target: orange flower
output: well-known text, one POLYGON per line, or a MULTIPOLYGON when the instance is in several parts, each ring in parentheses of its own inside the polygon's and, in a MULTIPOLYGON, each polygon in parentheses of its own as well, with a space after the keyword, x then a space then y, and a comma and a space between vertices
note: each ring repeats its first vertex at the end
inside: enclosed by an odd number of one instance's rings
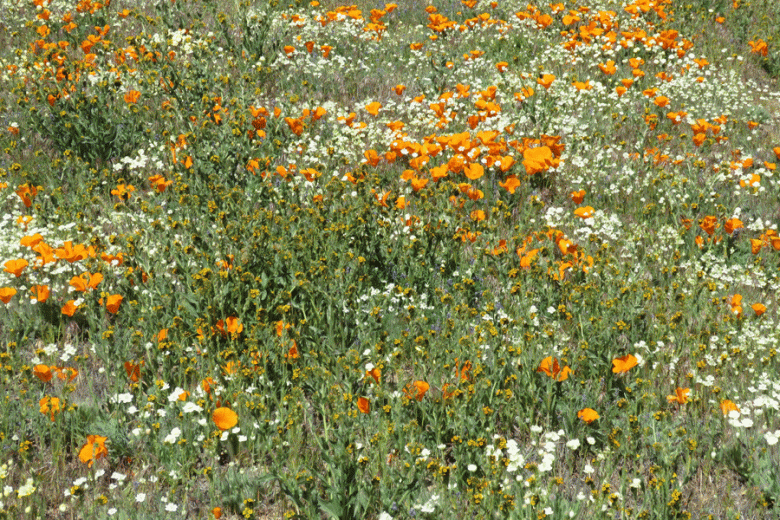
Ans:
POLYGON ((593 217, 594 208, 590 206, 578 207, 574 212, 575 215, 583 219, 587 219, 593 217))
POLYGON ((365 106, 366 111, 371 115, 373 116, 377 116, 380 108, 383 107, 381 103, 375 101, 365 106))
POLYGON ((631 354, 621 357, 617 358, 612 361, 613 365, 613 373, 621 374, 626 373, 632 368, 638 365, 638 361, 636 357, 631 354))
POLYGON ((571 200, 576 204, 578 205, 582 203, 586 194, 585 190, 581 189, 581 190, 573 192, 570 195, 571 200))
POLYGON ((381 370, 375 367, 370 370, 371 371, 366 371, 366 375, 371 377, 377 384, 380 383, 381 375, 381 370))
POLYGON ((91 467, 95 461, 105 457, 109 454, 105 444, 107 437, 96 435, 87 435, 87 441, 81 448, 79 452, 79 458, 83 464, 84 463, 91 467))
POLYGON ((476 180, 480 178, 484 175, 484 169, 482 165, 477 163, 472 163, 467 165, 463 167, 464 175, 471 180, 476 180))
POLYGON ((238 422, 238 415, 232 410, 225 407, 220 407, 213 412, 212 419, 218 428, 223 431, 228 430, 236 426, 238 422))
POLYGON ((470 218, 471 216, 472 220, 478 221, 482 221, 486 219, 486 215, 484 211, 482 210, 475 210, 470 213, 470 218))
POLYGON ((4 304, 8 304, 13 296, 17 293, 16 289, 8 287, 0 288, 0 299, 4 304))
POLYGON ((144 362, 143 359, 140 363, 136 363, 132 361, 128 361, 124 362, 124 367, 126 371, 128 377, 133 383, 137 383, 140 378, 140 368, 143 366, 144 362))
POLYGON ((545 171, 551 167, 557 166, 557 161, 553 156, 552 150, 546 146, 538 146, 538 147, 526 149, 523 153, 523 164, 528 175, 532 175, 541 171, 545 171))
POLYGON ((358 408, 362 413, 366 414, 370 412, 370 404, 367 398, 363 397, 359 397, 357 403, 358 408))
POLYGON ((39 400, 39 409, 40 413, 45 414, 50 414, 50 418, 53 423, 54 421, 54 416, 62 410, 61 406, 60 399, 56 397, 45 396, 39 400))
POLYGON ((34 299, 41 303, 46 302, 50 295, 50 291, 48 285, 34 285, 31 289, 34 299))
POLYGON ((589 424, 596 420, 600 418, 599 414, 594 410, 590 408, 585 408, 577 412, 577 416, 586 423, 589 424))
POLYGON ((725 232, 730 235, 736 230, 744 228, 744 223, 740 220, 735 218, 731 218, 726 221, 724 227, 725 232))
POLYGON ((676 402, 681 405, 687 403, 689 399, 688 396, 690 392, 690 388, 683 388, 677 387, 675 395, 668 395, 667 400, 671 403, 676 402))
POLYGON ((537 83, 542 86, 546 89, 550 89, 549 88, 554 81, 556 79, 554 75, 548 74, 544 74, 541 78, 537 79, 537 83))
POLYGON ((296 341, 294 340, 293 339, 292 345, 288 350, 288 351, 284 356, 285 359, 289 361, 292 360, 297 359, 301 356, 298 350, 296 341))
POLYGON ((222 516, 222 509, 219 507, 214 507, 211 512, 215 520, 219 520, 222 516))
POLYGON ((548 376, 560 382, 565 381, 573 371, 567 366, 561 368, 558 359, 550 356, 543 359, 536 371, 539 372, 543 372, 548 376))
POLYGON ((75 313, 77 309, 77 307, 75 304, 75 300, 68 300, 65 305, 61 307, 61 313, 70 317, 72 317, 75 313))
POLYGON ((19 277, 24 269, 29 265, 28 261, 24 259, 15 259, 4 262, 4 267, 5 267, 4 271, 14 275, 14 276, 19 277))
POLYGON ((720 402, 720 408, 723 414, 724 415, 728 415, 730 411, 735 411, 739 412, 740 411, 736 404, 730 400, 725 399, 720 402))
POLYGON ((699 223, 700 228, 704 231, 710 236, 712 236, 714 232, 717 227, 717 217, 713 216, 707 216, 702 219, 699 223))
POLYGON ((507 190, 510 194, 514 194, 515 190, 520 186, 520 182, 518 178, 514 175, 510 175, 503 181, 499 181, 498 185, 507 190))
POLYGON ((421 401, 426 393, 430 388, 429 384, 420 380, 418 380, 413 383, 408 385, 403 389, 406 396, 410 399, 416 399, 417 401, 421 401))
POLYGON ((133 104, 137 103, 140 98, 141 94, 139 91, 134 90, 130 90, 124 94, 124 101, 129 104, 133 104))
POLYGON ((732 312, 738 316, 742 316, 743 308, 741 304, 742 300, 742 296, 739 294, 735 294, 730 298, 729 302, 732 312))
POLYGON ((33 372, 36 377, 43 382, 47 382, 51 380, 53 376, 52 372, 49 366, 42 364, 38 364, 33 368, 33 372))
POLYGON ((120 294, 114 294, 116 295, 111 295, 107 297, 106 304, 106 309, 111 313, 116 314, 118 311, 123 298, 120 294))
POLYGON ((756 304, 751 305, 751 307, 754 311, 756 315, 757 316, 761 316, 766 310, 766 306, 760 303, 756 303, 756 304))
POLYGON ((216 323, 216 327, 224 337, 229 333, 233 338, 240 334, 243 330, 243 325, 239 322, 237 317, 233 316, 234 317, 229 317, 225 320, 220 320, 216 323))

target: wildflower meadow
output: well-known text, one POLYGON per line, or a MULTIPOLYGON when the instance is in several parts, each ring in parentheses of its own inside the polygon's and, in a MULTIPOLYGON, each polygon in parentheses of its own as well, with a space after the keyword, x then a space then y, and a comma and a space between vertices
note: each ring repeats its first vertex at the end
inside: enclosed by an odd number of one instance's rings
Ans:
POLYGON ((771 519, 780 516, 780 301, 780 86, 780 6, 773 0, 401 0, 354 0, 354 6, 333 0, 0 0, 0 519, 567 519, 771 519))

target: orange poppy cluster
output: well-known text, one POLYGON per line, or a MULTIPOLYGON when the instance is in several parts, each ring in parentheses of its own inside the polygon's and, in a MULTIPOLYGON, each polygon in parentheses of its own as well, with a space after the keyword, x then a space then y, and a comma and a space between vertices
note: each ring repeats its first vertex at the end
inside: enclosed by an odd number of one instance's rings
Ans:
POLYGON ((593 257, 584 253, 579 246, 566 237, 564 233, 557 229, 551 228, 546 232, 538 232, 528 235, 524 240, 522 245, 515 250, 520 260, 520 268, 528 269, 540 260, 539 253, 544 251, 548 241, 553 241, 559 254, 555 259, 550 261, 547 271, 552 278, 558 280, 563 280, 569 270, 576 266, 585 273, 591 269, 594 263, 593 257), (532 248, 532 244, 538 246, 532 248))

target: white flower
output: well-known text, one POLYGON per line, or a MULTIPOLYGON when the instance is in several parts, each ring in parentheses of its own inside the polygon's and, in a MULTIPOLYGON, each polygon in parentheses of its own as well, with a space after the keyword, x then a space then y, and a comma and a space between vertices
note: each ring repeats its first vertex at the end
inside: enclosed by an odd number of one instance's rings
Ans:
POLYGON ((473 472, 477 470, 477 466, 474 464, 469 464, 467 467, 468 471, 473 472))
POLYGON ((632 488, 636 489, 640 489, 641 487, 641 480, 638 478, 634 478, 631 483, 630 486, 632 488))
POLYGON ((178 507, 177 505, 172 503, 168 503, 165 508, 166 511, 173 512, 177 511, 178 507))
POLYGON ((593 467, 588 463, 585 467, 584 470, 585 473, 590 474, 594 473, 595 471, 593 467))
POLYGON ((135 498, 136 502, 140 503, 144 502, 146 498, 146 494, 144 493, 138 493, 135 498))
POLYGON ((181 436, 181 431, 178 427, 174 427, 170 434, 166 436, 163 442, 169 444, 175 444, 180 436, 181 436))
POLYGON ((378 520, 393 520, 393 517, 386 512, 383 512, 379 515, 378 520))
POLYGON ((776 430, 775 432, 766 432, 764 435, 766 442, 770 445, 776 445, 780 437, 780 430, 776 430))
POLYGON ((575 450, 579 448, 581 444, 580 443, 579 439, 575 438, 567 442, 566 445, 569 449, 575 450))
POLYGON ((30 477, 28 477, 24 485, 20 486, 17 492, 18 497, 25 497, 30 495, 35 492, 36 488, 33 484, 33 479, 30 477))
POLYGON ((181 395, 185 393, 184 389, 180 387, 176 387, 174 390, 168 397, 169 402, 174 402, 178 401, 181 395))
POLYGON ((183 413, 187 413, 202 412, 203 408, 194 403, 188 401, 184 405, 182 409, 183 413))
POLYGON ((538 468, 540 472, 546 472, 551 471, 553 462, 554 462, 555 458, 551 453, 546 453, 543 457, 542 461, 538 468))

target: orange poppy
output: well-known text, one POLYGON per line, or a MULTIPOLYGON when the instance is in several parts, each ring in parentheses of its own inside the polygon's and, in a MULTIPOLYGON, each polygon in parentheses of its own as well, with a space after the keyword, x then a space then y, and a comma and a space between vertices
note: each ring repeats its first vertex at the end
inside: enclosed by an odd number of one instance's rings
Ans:
POLYGON ((238 422, 238 416, 234 411, 226 407, 220 407, 215 410, 212 415, 212 419, 218 428, 223 431, 228 430, 236 426, 238 422))
POLYGON ((4 304, 8 304, 13 296, 17 293, 16 289, 8 287, 0 288, 0 299, 4 304))
POLYGON ((542 86, 546 89, 550 89, 549 88, 554 81, 556 79, 554 75, 550 74, 544 74, 541 78, 537 79, 537 83, 542 86))
POLYGON ((596 420, 600 418, 599 414, 594 410, 590 408, 585 408, 577 412, 577 416, 586 423, 589 424, 596 420))
POLYGON ((366 111, 371 115, 373 116, 377 116, 382 105, 381 103, 375 101, 365 106, 366 111))
POLYGON ((136 363, 132 361, 128 361, 124 362, 124 367, 126 371, 128 377, 133 383, 137 383, 140 378, 140 368, 143 366, 144 362, 143 359, 140 363, 136 363))
POLYGON ((560 367, 558 359, 550 356, 543 359, 536 371, 539 372, 543 372, 548 376, 560 382, 565 381, 573 371, 568 366, 560 367))
POLYGON ((79 452, 79 458, 83 464, 84 463, 91 467, 95 461, 105 457, 109 454, 105 444, 107 437, 96 435, 87 435, 87 441, 81 448, 79 452))
POLYGON ((575 215, 583 219, 587 219, 593 217, 594 208, 590 206, 578 207, 574 212, 575 215))
POLYGON ((514 175, 510 175, 503 181, 499 181, 498 185, 507 190, 510 194, 514 194, 515 190, 520 186, 520 182, 518 178, 514 175))
POLYGON ((75 313, 77 309, 77 307, 75 304, 75 300, 68 300, 65 305, 63 305, 61 309, 61 313, 70 317, 72 317, 75 313))
POLYGON ((45 396, 39 400, 39 409, 40 413, 45 414, 50 414, 50 418, 53 423, 54 421, 54 416, 62 410, 60 399, 56 397, 45 396))
POLYGON ((621 357, 617 358, 612 361, 613 365, 612 369, 613 373, 621 374, 626 373, 632 368, 638 365, 638 361, 636 357, 631 354, 621 357))
POLYGON ((14 275, 14 276, 19 277, 24 269, 29 265, 28 261, 24 259, 15 259, 4 262, 4 271, 14 275))
POLYGON ((118 311, 123 299, 122 295, 117 294, 111 295, 107 297, 106 304, 106 309, 111 313, 116 314, 118 311))
POLYGON ((51 380, 53 376, 52 372, 49 366, 44 364, 38 364, 33 368, 33 372, 36 377, 43 382, 47 382, 51 380))
POLYGON ((751 305, 751 307, 754 311, 756 315, 757 316, 761 316, 766 310, 766 306, 760 303, 756 303, 756 304, 751 305))
POLYGON ((731 218, 726 221, 724 227, 725 232, 730 235, 736 230, 744 228, 744 223, 740 220, 735 218, 731 218))
POLYGON ((573 192, 570 195, 571 200, 576 204, 581 204, 584 199, 586 192, 585 190, 581 189, 581 190, 573 192))
POLYGON ((681 405, 687 403, 689 399, 690 388, 685 388, 677 387, 674 395, 668 395, 667 400, 671 403, 676 402, 681 405))
POLYGON ((50 293, 49 287, 46 285, 34 285, 31 289, 33 294, 33 298, 37 301, 42 303, 48 300, 50 293))
POLYGON ((730 411, 735 411, 739 412, 740 411, 736 404, 730 400, 725 399, 720 402, 720 408, 723 414, 724 415, 728 415, 730 411))
POLYGON ((137 103, 141 96, 141 92, 134 90, 130 90, 124 94, 124 101, 129 104, 133 104, 137 103))
POLYGON ((426 393, 430 388, 429 384, 420 380, 418 380, 413 383, 408 385, 403 389, 406 396, 410 399, 416 399, 417 401, 421 401, 426 393))
POLYGON ((371 377, 377 384, 380 383, 381 375, 381 370, 375 367, 370 370, 371 371, 366 371, 366 375, 371 377))
POLYGON ((366 414, 370 412, 370 404, 367 398, 363 397, 359 397, 357 403, 358 408, 362 413, 366 414))

